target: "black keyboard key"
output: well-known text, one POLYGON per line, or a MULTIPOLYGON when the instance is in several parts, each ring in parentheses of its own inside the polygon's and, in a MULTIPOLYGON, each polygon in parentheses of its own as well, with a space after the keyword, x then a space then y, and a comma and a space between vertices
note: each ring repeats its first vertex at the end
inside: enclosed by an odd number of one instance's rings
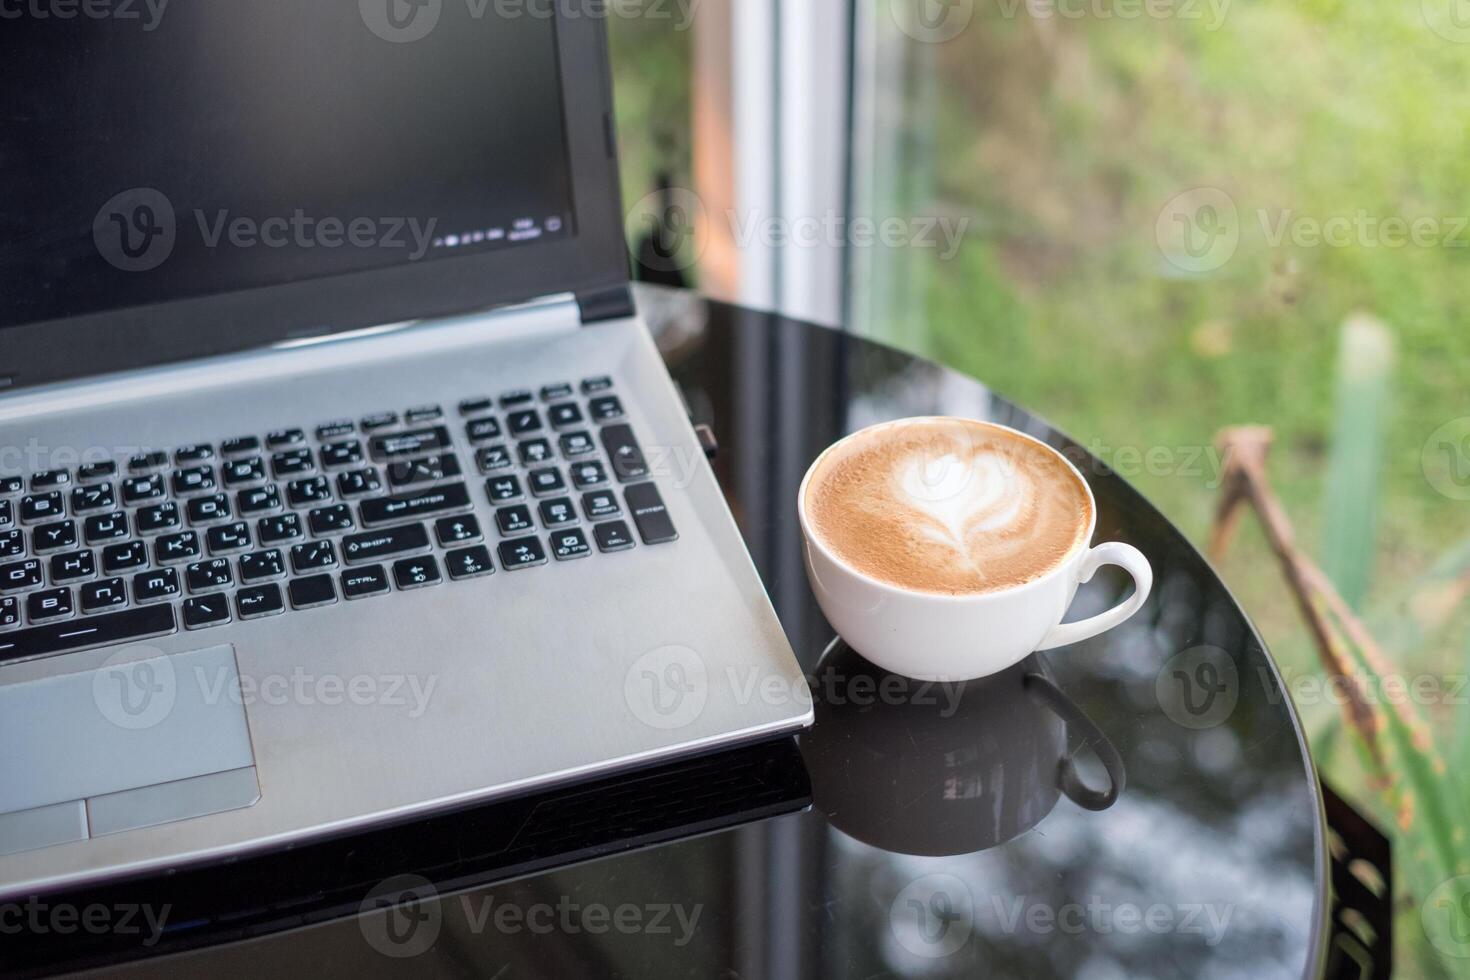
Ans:
POLYGON ((18 476, 7 476, 5 477, 0 477, 0 495, 11 495, 19 493, 24 487, 24 482, 22 478, 18 476))
POLYGON ((518 449, 522 465, 530 466, 548 462, 552 457, 552 451, 550 443, 545 438, 536 438, 519 442, 518 449))
POLYGON ((288 587, 292 606, 296 609, 306 609, 335 603, 337 598, 332 576, 325 574, 292 580, 288 587))
POLYGON ((152 602, 174 597, 180 594, 180 587, 176 570, 171 568, 140 572, 133 576, 132 583, 135 602, 142 603, 152 602))
POLYGON ((495 570, 489 550, 483 545, 477 545, 448 552, 445 557, 445 563, 451 578, 456 580, 492 574, 495 570))
POLYGON ((227 558, 215 558, 195 563, 189 565, 186 570, 186 581, 188 589, 192 594, 226 588, 233 584, 232 564, 227 558))
POLYGON ((596 446, 589 434, 584 431, 575 432, 562 434, 559 438, 560 449, 564 457, 571 459, 595 452, 596 446))
POLYGON ((228 598, 222 594, 189 598, 183 603, 182 610, 185 629, 192 630, 206 628, 230 622, 230 616, 228 598))
POLYGON ((504 408, 530 404, 534 399, 533 393, 526 389, 516 389, 502 393, 499 397, 499 404, 504 408))
POLYGON ((118 468, 116 462, 111 460, 106 460, 80 466, 77 471, 77 479, 79 483, 94 483, 113 478, 117 475, 118 468))
POLYGON ((630 426, 623 424, 607 426, 601 430, 601 440, 613 467, 613 471, 621 483, 646 477, 650 474, 647 463, 630 426))
POLYGON ((289 483, 287 487, 287 497, 289 504, 293 507, 300 507, 312 504, 325 502, 331 500, 331 488, 326 476, 317 476, 295 480, 289 483))
POLYGON ((223 555, 247 549, 252 546, 252 539, 248 524, 242 521, 232 523, 211 528, 207 531, 206 540, 211 555, 223 555))
POLYGON ((475 455, 476 465, 481 474, 486 474, 511 467, 514 462, 507 447, 501 444, 477 450, 475 455))
POLYGON ((31 476, 30 484, 33 491, 49 490, 68 485, 71 481, 71 475, 67 470, 61 469, 39 472, 31 476))
POLYGON ((369 452, 373 458, 380 461, 415 456, 449 448, 451 444, 448 428, 440 425, 373 437, 370 441, 369 452))
POLYGON ((410 524, 398 527, 349 535, 342 540, 342 552, 344 560, 349 564, 369 562, 396 555, 410 554, 429 550, 430 542, 425 528, 419 524, 410 524))
POLYGON ((594 526, 594 536, 600 550, 604 552, 611 552, 624 550, 634 547, 634 542, 627 524, 623 521, 618 520, 598 524, 594 526))
POLYGON ((337 559, 333 543, 329 540, 320 540, 294 545, 291 549, 291 562, 293 571, 298 574, 310 571, 332 568, 337 565, 337 559))
POLYGON ((151 471, 163 468, 168 462, 168 455, 162 451, 151 451, 134 455, 130 458, 128 466, 130 472, 137 474, 145 474, 151 471))
POLYGON ((25 549, 24 533, 19 528, 8 531, 0 532, 0 558, 16 557, 24 553, 25 549))
POLYGON ((310 449, 302 448, 277 453, 272 456, 272 473, 278 479, 301 475, 311 472, 314 468, 313 458, 310 449))
POLYGON ((105 575, 144 567, 147 563, 147 548, 144 542, 135 540, 102 548, 102 565, 105 575))
POLYGON ((252 516, 267 513, 281 509, 282 503, 277 486, 273 484, 239 491, 236 496, 236 505, 241 516, 252 516))
POLYGON ((261 518, 257 523, 257 537, 262 546, 299 539, 304 536, 299 517, 295 512, 281 515, 261 518))
POLYGON ((96 573, 95 561, 92 552, 83 550, 53 555, 49 562, 51 580, 55 585, 93 577, 96 573))
POLYGON ((8 628, 19 624, 20 618, 20 603, 18 597, 0 597, 0 629, 8 628))
POLYGON ((209 492, 215 489, 216 483, 213 468, 207 465, 203 465, 175 470, 171 480, 173 492, 176 496, 184 496, 189 494, 209 492))
POLYGON ((570 384, 563 382, 543 386, 540 390, 541 399, 548 402, 573 397, 573 389, 570 384))
POLYGON ((84 513, 112 509, 117 505, 112 483, 103 483, 94 485, 77 487, 71 493, 71 505, 73 513, 79 515, 84 513))
POLYGON ((262 444, 257 436, 243 436, 225 440, 221 446, 221 450, 224 455, 229 456, 252 454, 259 452, 262 444))
POLYGON ((475 397, 462 400, 458 406, 459 411, 462 416, 471 416, 480 414, 490 411, 492 407, 492 400, 487 397, 475 397))
POLYGON ((265 481, 266 477, 264 462, 259 455, 245 458, 229 460, 224 463, 221 468, 223 483, 228 487, 237 487, 265 481))
POLYGON ((28 596, 26 601, 27 615, 31 622, 35 622, 69 616, 74 612, 72 591, 68 588, 57 588, 33 593, 28 596))
POLYGON ((286 572, 283 555, 277 548, 244 554, 239 559, 239 569, 241 581, 247 583, 269 580, 283 577, 286 572))
POLYGON ((579 490, 586 490, 606 483, 608 479, 606 469, 600 461, 590 460, 571 465, 570 469, 574 486, 579 490))
POLYGON ((324 535, 353 530, 355 525, 349 505, 340 503, 328 507, 318 508, 309 512, 308 522, 312 535, 324 535))
POLYGON ((361 427, 364 432, 370 432, 393 426, 398 423, 398 416, 396 412, 380 412, 365 416, 361 421, 361 427))
POLYGON ((541 501, 538 508, 542 522, 546 527, 551 528, 573 523, 578 519, 575 507, 571 499, 564 497, 541 501))
POLYGON ((349 600, 384 594, 390 590, 383 565, 371 565, 352 569, 341 574, 340 579, 344 597, 349 600))
POLYGON ((615 494, 609 490, 586 493, 582 495, 582 504, 584 513, 588 519, 594 521, 609 517, 618 516, 621 512, 621 507, 615 494))
POLYGON ((0 636, 0 661, 120 643, 175 632, 177 627, 173 608, 167 604, 131 609, 68 622, 30 628, 0 636))
POLYGON ((328 442, 349 435, 355 431, 355 423, 349 419, 342 419, 318 425, 315 431, 317 440, 321 442, 328 442))
POLYGON ((550 406, 547 411, 549 421, 553 428, 563 429, 583 423, 584 417, 579 406, 574 403, 567 403, 550 406))
POLYGON ((26 560, 0 565, 0 593, 15 593, 38 587, 44 584, 44 573, 42 563, 36 559, 26 559, 26 560))
POLYGON ((539 431, 543 428, 543 423, 540 413, 534 408, 510 412, 506 418, 507 428, 512 436, 520 436, 539 431))
POLYGON ((193 463, 198 463, 214 459, 214 451, 212 447, 206 444, 194 444, 177 448, 174 454, 175 465, 182 466, 193 463))
POLYGON ((566 481, 560 470, 555 467, 549 467, 535 470, 528 474, 527 481, 533 494, 540 497, 559 494, 565 491, 567 487, 566 481))
POLYGON ((501 535, 506 536, 523 533, 534 528, 531 512, 524 504, 504 507, 496 509, 495 516, 496 523, 501 535))
POLYGON ((410 408, 404 412, 404 420, 406 425, 414 425, 436 420, 443 417, 442 407, 438 405, 424 405, 410 408))
POLYGON ((232 516, 229 500, 223 493, 218 493, 188 500, 186 507, 190 524, 196 526, 227 520, 232 516))
POLYGON ((154 474, 149 476, 142 476, 130 478, 124 481, 122 485, 122 492, 123 500, 126 505, 135 505, 150 500, 156 500, 162 498, 166 492, 162 474, 154 474))
POLYGON ((486 483, 487 496, 492 503, 500 503, 521 497, 523 493, 519 480, 514 474, 489 479, 486 483))
POLYGON ((472 515, 439 518, 435 523, 435 533, 440 545, 446 547, 482 540, 482 531, 477 518, 472 515))
POLYGON ((467 509, 470 504, 468 491, 463 483, 456 483, 418 491, 363 500, 359 506, 363 526, 370 527, 412 519, 417 519, 447 511, 467 509))
POLYGON ((576 560, 587 556, 592 552, 582 528, 572 528, 551 533, 551 542, 553 553, 558 561, 576 560))
POLYGON ((629 486, 625 492, 628 509, 644 544, 649 545, 677 541, 678 535, 656 485, 651 482, 629 486))
POLYGON ((436 561, 431 555, 412 558, 401 559, 393 564, 393 573, 395 585, 401 590, 420 588, 437 584, 443 579, 436 561))
POLYGON ((95 544, 127 537, 129 528, 126 513, 120 511, 111 513, 91 516, 84 521, 84 535, 87 544, 95 544))
POLYGON ((14 519, 14 510, 11 500, 0 500, 0 526, 8 526, 12 524, 14 519))
POLYGON ((81 609, 85 614, 125 605, 127 601, 126 588, 122 578, 110 578, 86 584, 80 590, 81 609))
POLYGON ((381 491, 381 482, 377 469, 370 467, 337 474, 337 485, 340 496, 348 498, 381 491))
POLYGON ((394 489, 425 483, 437 482, 462 475, 461 468, 457 457, 452 454, 436 454, 421 458, 390 463, 387 468, 390 486, 394 489))
POLYGON ((27 495, 21 498, 21 518, 24 523, 31 523, 53 520, 64 515, 64 503, 60 491, 51 491, 46 493, 27 495))
POLYGON ((593 399, 589 403, 589 410, 594 420, 600 423, 622 418, 625 414, 623 406, 618 397, 609 395, 593 399))
POLYGON ((276 583, 242 588, 235 596, 237 614, 243 620, 257 619, 278 614, 284 612, 284 601, 280 587, 276 583))
POLYGON ((198 533, 192 530, 165 535, 157 539, 154 544, 154 559, 157 564, 168 564, 198 558, 202 553, 198 533))
POLYGON ((501 425, 494 417, 474 419, 466 423, 466 436, 473 443, 483 442, 500 437, 502 433, 501 425))
POLYGON ((179 508, 175 501, 167 501, 163 503, 139 509, 134 516, 137 533, 145 535, 180 526, 181 522, 179 508))
POLYGON ((581 390, 584 395, 589 395, 598 394, 609 390, 614 386, 611 378, 607 376, 599 376, 586 379, 581 382, 581 390))
POLYGON ((323 446, 320 452, 320 460, 323 468, 335 468, 353 466, 361 463, 365 457, 361 441, 355 439, 339 441, 323 446))
POLYGON ((497 548, 502 566, 507 570, 517 570, 546 563, 547 559, 546 551, 538 537, 526 537, 502 542, 497 548))
POLYGON ((295 427, 276 430, 267 434, 266 439, 267 446, 272 449, 280 449, 302 445, 306 440, 306 435, 302 429, 295 427))
POLYGON ((34 552, 39 553, 49 552, 76 547, 78 543, 76 523, 70 520, 66 520, 37 526, 32 533, 32 547, 34 552))

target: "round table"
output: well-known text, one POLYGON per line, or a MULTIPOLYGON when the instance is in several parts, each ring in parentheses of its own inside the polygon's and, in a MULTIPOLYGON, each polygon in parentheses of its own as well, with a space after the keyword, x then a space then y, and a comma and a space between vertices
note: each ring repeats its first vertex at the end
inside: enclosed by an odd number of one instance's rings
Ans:
MULTIPOLYGON (((1139 494, 1042 421, 975 382, 926 361, 838 332, 673 291, 640 289, 638 298, 696 421, 708 423, 719 446, 713 464, 813 690, 818 722, 801 736, 175 877, 152 893, 135 885, 93 894, 100 901, 168 901, 195 921, 148 948, 72 947, 70 953, 123 974, 170 976, 182 969, 250 975, 656 977, 1293 978, 1320 974, 1328 910, 1324 810, 1302 731, 1270 656, 1246 616, 1192 545, 1139 494), (806 584, 794 493, 810 460, 839 436, 875 421, 925 413, 992 419, 1038 436, 1077 461, 1097 494, 1097 541, 1126 540, 1149 556, 1156 582, 1146 606, 1125 625, 1076 646, 1036 655, 1004 674, 966 685, 922 685, 887 676, 833 640, 806 584)), ((1115 603, 1131 585, 1111 567, 1081 589, 1070 616, 1087 616, 1115 603)))

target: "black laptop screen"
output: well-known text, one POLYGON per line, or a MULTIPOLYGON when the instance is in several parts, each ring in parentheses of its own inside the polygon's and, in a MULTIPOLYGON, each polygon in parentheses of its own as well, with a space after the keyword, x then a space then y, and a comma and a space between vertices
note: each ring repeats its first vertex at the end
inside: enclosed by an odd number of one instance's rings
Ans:
POLYGON ((0 0, 0 327, 421 262, 574 234, 573 206, 555 33, 549 2, 485 0, 0 0))

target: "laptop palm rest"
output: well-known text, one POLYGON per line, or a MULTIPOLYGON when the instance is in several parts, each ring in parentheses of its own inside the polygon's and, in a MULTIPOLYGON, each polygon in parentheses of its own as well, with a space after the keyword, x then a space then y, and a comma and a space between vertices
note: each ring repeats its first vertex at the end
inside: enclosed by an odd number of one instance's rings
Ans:
POLYGON ((252 805, 260 797, 233 647, 219 646, 0 687, 0 854, 18 852, 252 805))

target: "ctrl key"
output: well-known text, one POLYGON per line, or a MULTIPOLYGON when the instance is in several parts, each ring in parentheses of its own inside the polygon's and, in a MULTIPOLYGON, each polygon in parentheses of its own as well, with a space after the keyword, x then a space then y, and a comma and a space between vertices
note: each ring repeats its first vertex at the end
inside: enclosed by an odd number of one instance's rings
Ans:
POLYGON ((358 567, 342 573, 340 577, 343 595, 348 601, 385 594, 390 590, 384 567, 376 564, 367 566, 358 567))

